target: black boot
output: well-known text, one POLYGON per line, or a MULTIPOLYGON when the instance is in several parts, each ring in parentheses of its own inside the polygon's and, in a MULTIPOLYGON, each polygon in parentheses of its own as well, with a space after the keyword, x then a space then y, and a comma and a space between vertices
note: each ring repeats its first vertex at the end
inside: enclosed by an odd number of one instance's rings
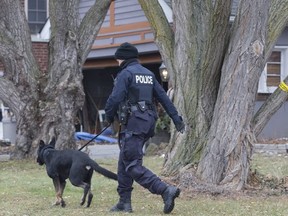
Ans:
POLYGON ((164 210, 163 210, 165 214, 168 214, 173 210, 175 202, 174 204, 174 199, 180 195, 180 189, 173 186, 168 186, 162 194, 161 196, 162 196, 164 203, 164 210))
POLYGON ((120 201, 110 209, 110 212, 126 212, 131 213, 132 211, 131 201, 126 202, 120 201))

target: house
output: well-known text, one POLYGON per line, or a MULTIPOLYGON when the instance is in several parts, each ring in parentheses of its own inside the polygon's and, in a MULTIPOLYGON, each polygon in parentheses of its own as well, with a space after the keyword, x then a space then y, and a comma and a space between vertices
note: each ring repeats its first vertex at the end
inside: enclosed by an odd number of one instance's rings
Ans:
MULTIPOLYGON (((137 0, 117 0, 112 2, 111 6, 100 31, 93 45, 87 60, 83 68, 84 80, 83 80, 86 96, 86 102, 83 108, 83 118, 85 123, 89 122, 89 125, 94 125, 100 115, 103 111, 106 101, 113 88, 113 80, 119 70, 118 64, 115 60, 114 55, 117 47, 122 43, 127 41, 135 45, 138 49, 140 62, 149 69, 154 72, 159 82, 163 84, 167 90, 167 83, 162 83, 159 72, 159 68, 162 62, 158 49, 154 42, 154 36, 149 23, 137 0)), ((82 17, 94 1, 81 1, 79 10, 82 17)), ((170 7, 162 0, 159 1, 165 10, 168 18, 172 23, 172 12, 170 7)), ((90 127, 84 126, 85 129, 90 127)))
MULTIPOLYGON (((162 60, 157 47, 154 42, 154 36, 149 23, 137 0, 114 0, 111 5, 98 36, 97 36, 83 68, 84 77, 83 82, 86 95, 85 104, 79 115, 85 131, 93 133, 101 128, 101 124, 104 116, 104 105, 113 87, 113 81, 119 69, 114 57, 115 50, 120 44, 127 41, 135 45, 139 51, 139 58, 141 63, 146 67, 155 73, 156 77, 167 91, 167 82, 161 80, 159 70, 162 60)), ((288 29, 287 27, 278 40, 259 81, 259 92, 255 106, 258 108, 288 74, 288 29)), ((43 71, 47 70, 47 64, 49 33, 49 29, 50 25, 48 17, 48 0, 21 0, 26 12, 32 33, 31 38, 33 43, 33 47, 39 63, 43 71)), ((260 139, 267 139, 283 137, 287 137, 288 131, 287 118, 288 106, 286 102, 272 118, 259 136, 260 139)), ((170 0, 158 0, 165 12, 167 18, 172 24, 172 13, 170 0)), ((79 14, 82 18, 94 1, 95 0, 80 0, 79 14)), ((233 1, 232 14, 230 20, 233 22, 238 0, 233 1)), ((1 65, 0 67, 0 77, 1 75, 1 65)), ((1 138, 1 128, 0 130, 0 140, 1 138)))

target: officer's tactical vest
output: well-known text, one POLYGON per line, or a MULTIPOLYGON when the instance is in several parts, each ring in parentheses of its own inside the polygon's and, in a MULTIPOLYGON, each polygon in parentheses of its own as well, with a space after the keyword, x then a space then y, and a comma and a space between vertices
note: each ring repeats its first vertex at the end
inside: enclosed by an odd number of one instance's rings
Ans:
POLYGON ((134 73, 132 72, 133 79, 129 89, 128 96, 129 101, 131 104, 135 104, 140 101, 144 101, 150 104, 152 104, 153 94, 153 86, 155 78, 155 77, 153 73, 134 73))

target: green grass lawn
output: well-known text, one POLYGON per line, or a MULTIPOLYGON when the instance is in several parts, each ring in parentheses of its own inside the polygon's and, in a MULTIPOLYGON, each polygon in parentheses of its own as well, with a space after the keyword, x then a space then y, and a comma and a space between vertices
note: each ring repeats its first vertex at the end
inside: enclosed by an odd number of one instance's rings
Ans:
MULTIPOLYGON (((46 174, 45 166, 40 166, 34 161, 11 161, 0 163, 0 216, 60 216, 113 215, 127 215, 123 213, 110 213, 109 208, 118 201, 118 196, 116 191, 117 183, 94 172, 92 187, 94 197, 90 208, 86 208, 79 205, 82 194, 82 189, 74 187, 68 181, 64 194, 64 198, 66 202, 66 207, 52 206, 55 200, 55 196, 52 181, 46 174)), ((284 216, 288 215, 288 199, 287 195, 260 196, 247 196, 243 195, 230 197, 220 196, 213 197, 204 194, 191 196, 188 192, 182 191, 181 195, 176 201, 175 209, 170 215, 219 216, 227 215, 248 216, 284 216)), ((163 215, 163 202, 161 196, 153 195, 149 191, 142 188, 135 182, 132 200, 132 205, 134 212, 132 215, 163 215)), ((288 161, 286 157, 282 156, 273 156, 254 155, 253 168, 265 175, 272 175, 280 178, 284 176, 288 176, 288 161)), ((159 173, 164 159, 153 156, 144 158, 145 165, 156 173, 159 173)), ((116 171, 117 161, 110 159, 98 160, 98 163, 111 170, 116 171)))

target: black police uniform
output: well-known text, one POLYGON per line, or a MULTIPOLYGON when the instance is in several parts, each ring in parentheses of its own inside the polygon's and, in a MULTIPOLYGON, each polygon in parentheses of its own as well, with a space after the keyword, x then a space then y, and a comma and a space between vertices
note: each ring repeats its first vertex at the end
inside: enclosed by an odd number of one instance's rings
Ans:
MULTIPOLYGON (((152 101, 154 96, 158 100, 175 123, 183 122, 173 104, 162 87, 158 82, 152 72, 141 65, 135 57, 122 62, 120 66, 122 69, 115 81, 113 90, 107 101, 105 108, 106 118, 108 122, 112 123, 114 118, 117 114, 119 106, 122 102, 127 101, 130 107, 130 112, 126 123, 122 127, 120 134, 120 151, 118 165, 118 186, 117 190, 120 197, 119 203, 131 203, 131 196, 133 181, 135 181, 147 189, 154 194, 163 194, 168 185, 148 169, 142 165, 143 153, 143 145, 148 139, 154 135, 155 123, 157 119, 157 113, 153 108, 152 101)), ((173 208, 174 206, 174 196, 173 198, 173 208)))

